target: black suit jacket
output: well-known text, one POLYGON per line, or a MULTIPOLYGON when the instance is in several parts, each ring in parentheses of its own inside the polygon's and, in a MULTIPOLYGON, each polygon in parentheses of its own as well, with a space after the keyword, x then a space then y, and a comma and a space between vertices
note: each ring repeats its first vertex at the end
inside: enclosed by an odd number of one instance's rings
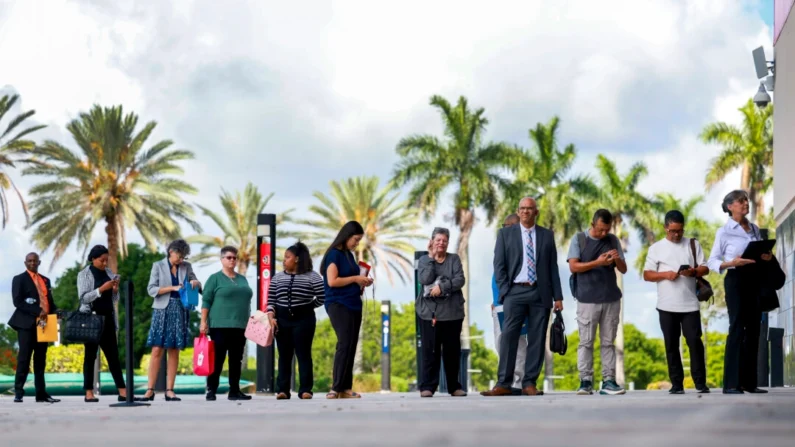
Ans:
MULTIPOLYGON (((495 247, 493 266, 496 280, 499 290, 499 302, 502 304, 514 285, 514 281, 524 267, 524 246, 521 231, 521 224, 516 224, 499 230, 495 247)), ((557 250, 553 232, 540 226, 536 226, 536 261, 537 283, 544 306, 551 308, 554 301, 563 299, 561 284, 557 262, 557 250)))
MULTIPOLYGON (((38 290, 34 282, 29 273, 26 271, 21 274, 14 277, 12 283, 12 297, 14 306, 16 309, 8 322, 9 326, 15 329, 31 329, 35 327, 37 318, 40 314, 42 309, 41 307, 38 290), (31 303, 26 302, 27 298, 31 298, 35 301, 31 303)), ((49 313, 54 314, 58 311, 54 302, 52 294, 51 283, 47 277, 40 275, 46 283, 48 298, 50 305, 49 313)))

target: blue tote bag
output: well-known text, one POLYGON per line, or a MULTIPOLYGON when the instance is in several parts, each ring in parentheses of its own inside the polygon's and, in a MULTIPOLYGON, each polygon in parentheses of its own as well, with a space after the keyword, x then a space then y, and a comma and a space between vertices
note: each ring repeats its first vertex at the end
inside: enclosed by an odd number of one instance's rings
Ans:
POLYGON ((186 309, 197 307, 199 303, 198 297, 199 293, 198 288, 193 288, 190 283, 186 275, 183 286, 180 290, 180 295, 182 306, 186 309))

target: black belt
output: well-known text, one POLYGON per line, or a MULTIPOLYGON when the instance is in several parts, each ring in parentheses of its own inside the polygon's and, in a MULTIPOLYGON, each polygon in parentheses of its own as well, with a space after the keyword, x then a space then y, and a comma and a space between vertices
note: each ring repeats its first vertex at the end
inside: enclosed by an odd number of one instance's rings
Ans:
POLYGON ((535 287, 537 286, 537 282, 532 283, 528 282, 518 282, 513 284, 516 285, 527 287, 535 287))

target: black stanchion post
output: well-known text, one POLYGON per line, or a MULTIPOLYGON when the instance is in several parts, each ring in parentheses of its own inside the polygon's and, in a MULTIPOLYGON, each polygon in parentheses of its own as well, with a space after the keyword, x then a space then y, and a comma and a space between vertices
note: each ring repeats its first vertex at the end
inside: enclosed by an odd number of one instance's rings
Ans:
POLYGON ((167 349, 162 348, 163 353, 161 358, 160 365, 157 376, 155 386, 155 391, 160 392, 165 392, 167 388, 167 349))
MULTIPOLYGON (((268 297, 268 288, 275 269, 276 249, 276 214, 258 214, 257 219, 257 287, 258 309, 264 312, 267 311, 268 297)), ((272 394, 275 389, 274 382, 275 356, 274 345, 267 347, 257 346, 257 361, 256 390, 261 393, 272 394)))
MULTIPOLYGON (((421 380, 423 368, 423 363, 421 351, 422 351, 422 342, 423 342, 420 330, 420 321, 415 311, 415 336, 416 346, 417 380, 418 387, 421 380)), ((418 262, 420 258, 428 253, 427 251, 415 251, 414 256, 415 295, 415 298, 421 295, 422 290, 422 286, 419 281, 418 268, 418 262)))
POLYGON ((381 306, 382 336, 382 344, 381 365, 382 375, 381 388, 382 392, 387 392, 391 391, 391 334, 390 325, 391 327, 391 304, 390 300, 383 300, 381 306))
POLYGON ((134 401, 134 389, 133 356, 133 337, 131 333, 133 326, 133 309, 134 287, 132 281, 125 281, 123 288, 125 292, 125 329, 126 377, 126 388, 127 392, 126 401, 110 405, 110 407, 128 407, 149 406, 149 403, 138 402, 134 401))

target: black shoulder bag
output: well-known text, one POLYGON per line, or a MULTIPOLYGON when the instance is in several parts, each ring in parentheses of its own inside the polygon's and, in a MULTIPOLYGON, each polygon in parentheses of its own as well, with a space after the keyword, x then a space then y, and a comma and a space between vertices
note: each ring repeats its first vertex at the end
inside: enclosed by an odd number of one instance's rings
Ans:
MULTIPOLYGON (((714 296, 714 292, 711 285, 707 280, 702 277, 696 277, 696 296, 699 302, 705 302, 709 300, 714 296)), ((694 269, 697 269, 698 267, 695 243, 696 239, 691 237, 690 242, 691 251, 693 256, 693 261, 694 269)))
MULTIPOLYGON (((99 344, 105 323, 104 316, 98 315, 92 312, 86 313, 80 312, 78 308, 78 311, 69 312, 66 317, 65 322, 65 331, 64 336, 66 340, 71 343, 88 343, 99 344)), ((94 307, 90 304, 88 304, 91 310, 94 307)))
POLYGON ((565 355, 567 351, 567 339, 565 330, 565 326, 561 311, 555 311, 555 317, 550 330, 550 337, 549 344, 551 352, 561 355, 565 355))

